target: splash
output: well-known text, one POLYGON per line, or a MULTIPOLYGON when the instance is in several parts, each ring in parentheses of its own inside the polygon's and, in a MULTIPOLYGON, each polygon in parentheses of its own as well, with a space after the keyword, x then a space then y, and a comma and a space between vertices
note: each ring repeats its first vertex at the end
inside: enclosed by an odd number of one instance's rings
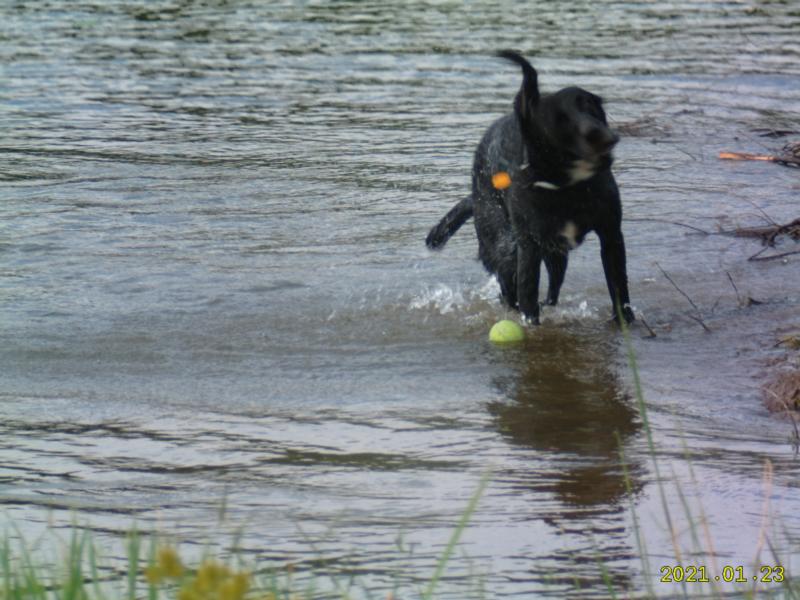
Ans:
POLYGON ((439 284, 425 289, 411 299, 408 306, 410 310, 426 310, 435 312, 443 315, 458 312, 479 312, 488 305, 500 306, 499 297, 499 286, 495 278, 491 276, 481 287, 470 287, 466 289, 460 287, 453 287, 443 284, 439 284))
POLYGON ((463 308, 467 303, 464 293, 461 289, 455 289, 449 286, 442 284, 438 284, 432 288, 428 288, 412 299, 409 304, 409 309, 416 310, 431 309, 442 314, 448 314, 453 312, 459 308, 463 308))
POLYGON ((556 307, 544 310, 542 317, 543 322, 548 321, 556 323, 562 323, 571 321, 598 320, 600 317, 600 311, 598 307, 591 304, 588 300, 584 299, 579 301, 577 297, 565 297, 556 307))

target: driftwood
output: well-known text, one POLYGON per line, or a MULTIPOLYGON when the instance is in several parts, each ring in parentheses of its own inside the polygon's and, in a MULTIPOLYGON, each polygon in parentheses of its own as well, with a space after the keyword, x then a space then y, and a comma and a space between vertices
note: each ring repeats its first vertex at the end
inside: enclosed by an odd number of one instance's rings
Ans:
POLYGON ((781 258, 792 255, 800 254, 800 250, 793 250, 776 254, 761 256, 769 248, 774 248, 778 237, 782 235, 788 235, 791 239, 800 242, 800 218, 783 225, 776 223, 759 227, 744 227, 731 230, 707 231, 689 224, 667 220, 652 218, 628 218, 629 221, 664 223, 684 227, 703 235, 728 235, 738 237, 760 238, 764 247, 747 259, 751 261, 766 261, 781 258))
POLYGON ((765 155, 741 152, 733 152, 723 151, 719 153, 719 159, 736 160, 765 161, 770 162, 774 162, 785 166, 800 167, 800 142, 790 142, 783 147, 780 154, 776 155, 765 155))
POLYGON ((756 128, 754 129, 750 130, 757 134, 761 137, 774 138, 787 137, 785 136, 800 134, 800 132, 795 130, 782 129, 770 128, 756 128))
POLYGON ((800 158, 793 155, 786 154, 778 155, 762 155, 739 152, 728 152, 724 151, 719 153, 719 159, 738 160, 763 161, 774 162, 785 166, 800 167, 800 158))
MULTIPOLYGON (((787 235, 796 241, 800 241, 800 218, 786 224, 779 224, 769 219, 771 223, 767 226, 735 229, 732 234, 741 237, 760 238, 764 247, 758 252, 749 257, 749 261, 766 261, 800 253, 800 249, 781 253, 761 256, 767 249, 775 247, 777 238, 782 235, 787 235)), ((780 155, 764 155, 736 152, 719 152, 719 159, 764 161, 773 162, 786 166, 800 167, 800 142, 788 142, 782 149, 780 155)), ((769 132, 765 134, 773 137, 794 132, 769 132)))
MULTIPOLYGON (((666 220, 650 218, 628 218, 632 221, 655 222, 666 223, 687 228, 699 234, 708 235, 718 234, 761 239, 763 248, 747 259, 751 261, 765 261, 777 259, 792 255, 800 254, 800 250, 794 250, 773 254, 764 255, 765 250, 775 247, 779 237, 784 235, 800 243, 800 218, 785 224, 779 224, 761 211, 769 225, 757 227, 744 227, 731 230, 709 231, 684 223, 666 220)), ((736 152, 719 152, 719 159, 767 161, 800 168, 800 142, 791 142, 784 146, 780 155, 764 155, 736 152)), ((797 132, 774 131, 770 130, 762 135, 773 137, 797 132)))
POLYGON ((784 225, 776 224, 760 227, 738 228, 733 232, 736 237, 748 237, 761 238, 765 245, 774 246, 777 237, 781 235, 787 235, 796 241, 800 241, 800 217, 784 225))
POLYGON ((794 250, 786 252, 764 256, 761 255, 769 248, 775 247, 778 236, 785 235, 796 241, 800 241, 800 217, 786 224, 772 224, 767 226, 743 228, 734 229, 733 235, 740 237, 760 238, 764 247, 761 250, 749 257, 749 261, 763 261, 776 259, 795 254, 800 254, 800 250, 794 250))

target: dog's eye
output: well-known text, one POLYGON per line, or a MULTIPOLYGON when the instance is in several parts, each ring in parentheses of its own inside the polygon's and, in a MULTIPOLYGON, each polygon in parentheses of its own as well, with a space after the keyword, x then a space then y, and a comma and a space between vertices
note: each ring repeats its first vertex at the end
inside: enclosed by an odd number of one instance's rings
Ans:
POLYGON ((579 111, 597 113, 602 111, 602 100, 599 96, 593 95, 588 95, 588 97, 580 96, 576 99, 576 104, 579 111))

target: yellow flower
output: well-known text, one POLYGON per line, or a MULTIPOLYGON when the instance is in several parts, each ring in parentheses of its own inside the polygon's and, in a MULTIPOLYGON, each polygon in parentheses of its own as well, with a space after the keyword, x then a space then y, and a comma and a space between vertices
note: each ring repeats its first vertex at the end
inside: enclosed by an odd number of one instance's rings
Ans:
POLYGON ((234 574, 220 585, 218 596, 220 600, 242 600, 250 587, 250 574, 245 571, 234 574))
POLYGON ((206 560, 198 570, 194 584, 195 590, 201 593, 207 593, 216 590, 224 580, 231 576, 231 570, 226 566, 218 562, 211 560, 206 560))
MULTIPOLYGON (((222 563, 212 559, 206 559, 193 575, 185 579, 177 595, 177 600, 244 600, 245 596, 251 587, 251 574, 247 571, 235 571, 222 563)), ((157 566, 151 569, 155 581, 160 582, 165 576, 173 578, 179 577, 184 573, 184 569, 174 549, 165 549, 159 552, 157 566)), ((150 571, 147 571, 149 581, 150 571)))
POLYGON ((196 594, 194 590, 189 586, 185 586, 180 589, 176 600, 201 600, 202 596, 196 594))
POLYGON ((157 553, 157 559, 153 565, 146 567, 144 571, 145 577, 150 585, 157 585, 161 583, 166 579, 177 579, 183 575, 184 569, 179 556, 175 548, 170 546, 160 547, 157 553))
POLYGON ((146 579, 150 585, 156 585, 161 583, 164 579, 164 575, 161 569, 157 566, 149 566, 144 571, 146 579))
POLYGON ((175 548, 171 546, 166 546, 159 549, 158 554, 158 565, 165 577, 174 579, 183 576, 184 569, 179 556, 175 548))

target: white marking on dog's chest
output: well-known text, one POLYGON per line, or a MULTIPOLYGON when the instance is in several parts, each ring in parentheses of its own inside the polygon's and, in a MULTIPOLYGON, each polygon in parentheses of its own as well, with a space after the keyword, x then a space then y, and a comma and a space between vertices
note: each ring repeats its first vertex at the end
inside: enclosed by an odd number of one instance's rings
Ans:
POLYGON ((565 239, 570 249, 575 249, 579 244, 577 239, 579 232, 577 225, 572 221, 566 221, 558 235, 565 239))
POLYGON ((569 170, 570 183, 577 183, 593 177, 596 171, 595 170, 596 166, 593 162, 581 159, 573 162, 572 166, 569 170))
POLYGON ((561 189, 556 185, 546 181, 536 181, 532 186, 553 191, 561 189))

